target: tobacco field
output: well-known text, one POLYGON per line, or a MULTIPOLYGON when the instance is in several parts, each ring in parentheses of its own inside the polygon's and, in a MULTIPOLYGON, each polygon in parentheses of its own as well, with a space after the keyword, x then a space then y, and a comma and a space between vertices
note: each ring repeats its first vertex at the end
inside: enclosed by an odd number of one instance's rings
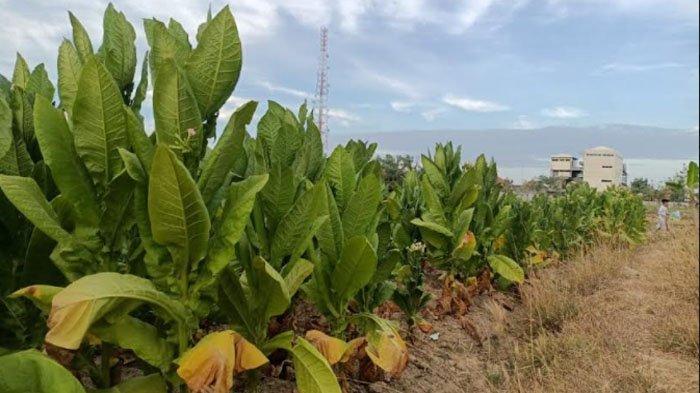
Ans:
POLYGON ((77 17, 71 13, 72 38, 58 47, 57 81, 50 80, 44 64, 31 67, 18 53, 13 74, 0 80, 0 392, 80 393, 85 392, 200 392, 261 391, 276 378, 295 384, 298 393, 346 391, 349 381, 399 381, 412 356, 408 343, 417 335, 431 334, 430 315, 459 318, 468 312, 469 299, 489 289, 513 294, 532 272, 602 242, 626 248, 644 242, 647 223, 643 200, 622 187, 600 193, 584 184, 570 185, 562 195, 540 195, 525 201, 509 191, 486 156, 462 157, 461 148, 449 142, 438 144, 415 165, 392 177, 374 155, 378 145, 358 140, 325 150, 310 107, 286 108, 273 101, 244 103, 227 119, 219 111, 233 93, 243 67, 242 47, 230 8, 209 15, 192 38, 177 21, 143 20, 149 50, 137 56, 135 26, 111 5, 105 10, 102 38, 90 37, 77 17), (441 285, 437 297, 425 288, 428 278, 441 285), (142 104, 152 98, 153 113, 143 113, 142 104), (146 129, 144 117, 154 119, 155 129, 146 129))

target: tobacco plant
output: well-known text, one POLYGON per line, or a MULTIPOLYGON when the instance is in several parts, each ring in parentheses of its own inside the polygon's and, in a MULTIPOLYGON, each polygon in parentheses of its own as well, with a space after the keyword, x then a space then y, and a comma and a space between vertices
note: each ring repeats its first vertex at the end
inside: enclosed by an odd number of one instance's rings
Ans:
POLYGON ((450 142, 445 146, 438 144, 433 157, 421 156, 424 172, 421 181, 423 205, 420 218, 413 219, 411 223, 419 228, 423 240, 429 247, 430 258, 441 268, 453 275, 459 275, 465 278, 477 275, 482 268, 488 264, 498 275, 511 282, 522 282, 524 273, 517 263, 508 257, 498 253, 499 248, 496 242, 506 229, 508 224, 509 206, 503 204, 503 195, 498 185, 495 164, 489 165, 482 155, 471 165, 461 167, 460 149, 454 150, 450 142))
POLYGON ((308 241, 309 256, 315 267, 311 281, 304 286, 305 293, 311 298, 318 309, 329 318, 334 333, 341 334, 346 329, 348 322, 349 303, 360 290, 370 283, 377 269, 377 244, 376 227, 378 219, 381 194, 379 177, 374 173, 363 175, 356 170, 354 158, 346 148, 337 147, 327 161, 324 178, 328 185, 324 187, 325 209, 328 218, 321 226, 317 234, 318 248, 308 241))

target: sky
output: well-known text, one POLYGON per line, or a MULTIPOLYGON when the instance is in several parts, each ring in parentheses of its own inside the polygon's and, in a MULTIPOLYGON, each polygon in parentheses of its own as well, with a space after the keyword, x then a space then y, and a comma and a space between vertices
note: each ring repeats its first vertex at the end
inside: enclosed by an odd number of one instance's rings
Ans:
MULTIPOLYGON (((550 127, 596 127, 612 124, 650 126, 691 133, 697 141, 699 111, 698 40, 698 0, 364 0, 215 0, 210 3, 215 12, 228 3, 233 10, 243 45, 243 68, 238 87, 222 112, 228 114, 245 100, 274 100, 295 108, 305 99, 313 101, 319 48, 319 29, 323 24, 329 28, 330 133, 335 139, 389 132, 398 140, 408 131, 430 132, 437 141, 444 130, 521 130, 525 132, 550 127)), ((96 47, 101 38, 101 18, 107 3, 93 0, 0 0, 0 73, 11 76, 15 52, 20 51, 32 66, 43 61, 55 78, 56 53, 62 37, 70 37, 67 9, 73 11, 88 29, 96 47)), ((194 36, 197 26, 204 19, 209 2, 200 0, 115 0, 114 5, 135 24, 140 58, 146 49, 141 19, 155 16, 160 19, 175 18, 194 36)), ((663 159, 680 161, 697 157, 696 149, 689 154, 669 152, 663 159)), ((625 145, 617 148, 630 159, 653 159, 625 154, 625 145)), ((628 143, 650 143, 632 138, 628 143)), ((579 146, 574 153, 591 146, 579 146)), ((539 143, 533 136, 530 146, 539 143)))

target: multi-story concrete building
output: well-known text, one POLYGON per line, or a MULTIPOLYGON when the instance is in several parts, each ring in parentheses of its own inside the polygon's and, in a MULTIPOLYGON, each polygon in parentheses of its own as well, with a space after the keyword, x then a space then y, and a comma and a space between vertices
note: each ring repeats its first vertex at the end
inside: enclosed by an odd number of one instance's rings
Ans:
POLYGON ((623 185, 627 185, 627 171, 621 154, 615 150, 607 147, 600 146, 585 150, 583 158, 583 180, 593 187, 601 191, 611 186, 623 185))
POLYGON ((582 169, 577 158, 572 155, 563 153, 551 156, 550 161, 550 176, 553 177, 562 179, 566 182, 568 182, 582 178, 582 169))

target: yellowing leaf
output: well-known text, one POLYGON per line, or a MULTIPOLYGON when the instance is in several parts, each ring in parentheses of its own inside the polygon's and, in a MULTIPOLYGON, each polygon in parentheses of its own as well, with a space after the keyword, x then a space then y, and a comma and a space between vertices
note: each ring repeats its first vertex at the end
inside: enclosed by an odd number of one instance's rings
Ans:
POLYGON ((333 365, 340 361, 349 346, 346 342, 335 337, 329 336, 322 332, 317 330, 310 330, 306 332, 305 338, 326 358, 330 365, 333 365))
POLYGON ((509 257, 502 255, 490 255, 487 259, 492 270, 508 281, 516 283, 522 283, 524 280, 524 272, 518 264, 509 257))
POLYGON ((163 293, 157 290, 151 281, 133 275, 105 272, 82 277, 72 283, 53 297, 51 309, 47 323, 49 330, 46 336, 46 342, 59 347, 69 349, 78 349, 88 331, 95 323, 105 320, 115 320, 127 314, 144 302, 159 308, 163 311, 163 315, 176 322, 180 337, 186 335, 186 331, 192 323, 191 314, 181 303, 172 299, 163 293))
POLYGON ((401 374, 406 367, 408 362, 408 351, 405 343, 396 330, 387 323, 382 324, 382 329, 371 332, 367 337, 367 346, 365 350, 373 363, 390 375, 395 377, 401 374))
POLYGON ((182 378, 193 393, 203 392, 210 393, 228 393, 233 386, 233 377, 235 373, 256 368, 269 361, 258 349, 234 331, 228 330, 227 331, 215 332, 206 336, 180 358, 178 362, 180 366, 177 370, 177 374, 182 378))
POLYGON ((363 335, 362 337, 358 337, 348 342, 346 349, 340 361, 344 363, 350 360, 356 356, 357 352, 361 350, 365 346, 367 342, 366 338, 363 335))
POLYGON ((529 257, 529 264, 537 266, 538 265, 542 264, 544 261, 544 257, 543 253, 539 252, 538 253, 529 257))
POLYGON ((471 231, 467 231, 464 235, 460 241, 459 245, 456 247, 452 253, 454 257, 463 259, 468 260, 473 254, 477 245, 475 235, 471 231))
POLYGON ((234 367, 235 374, 237 373, 256 368, 261 366, 269 361, 260 350, 251 343, 246 340, 239 334, 234 332, 234 336, 236 355, 236 361, 234 367))
POLYGON ((497 252, 503 248, 506 244, 507 240, 505 236, 506 235, 500 235, 499 237, 494 240, 493 247, 494 252, 497 252))
POLYGON ((51 303, 54 296, 64 288, 47 285, 32 285, 16 291, 10 295, 11 298, 24 297, 29 299, 39 308, 44 311, 48 311, 51 307, 51 303))

